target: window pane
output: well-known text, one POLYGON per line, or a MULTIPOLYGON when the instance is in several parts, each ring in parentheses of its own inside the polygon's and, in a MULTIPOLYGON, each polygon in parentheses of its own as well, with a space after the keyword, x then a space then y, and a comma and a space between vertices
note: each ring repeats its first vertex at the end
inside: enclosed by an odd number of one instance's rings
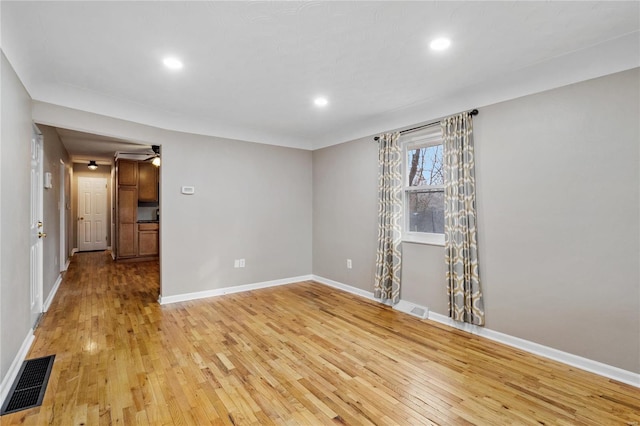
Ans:
POLYGON ((409 220, 409 227, 408 231, 413 232, 438 233, 444 233, 444 190, 432 190, 423 192, 409 192, 407 197, 409 220))
POLYGON ((431 146, 408 150, 407 174, 409 186, 434 185, 443 185, 444 181, 443 170, 442 145, 431 146))

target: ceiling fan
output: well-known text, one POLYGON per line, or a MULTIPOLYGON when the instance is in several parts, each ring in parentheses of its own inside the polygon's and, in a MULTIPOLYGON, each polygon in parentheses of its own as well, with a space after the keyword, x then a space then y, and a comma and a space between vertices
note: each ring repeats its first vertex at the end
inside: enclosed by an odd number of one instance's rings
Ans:
POLYGON ((123 152, 119 151, 115 153, 116 159, 123 158, 136 160, 146 162, 151 162, 154 166, 159 167, 161 163, 160 152, 160 146, 156 145, 152 145, 151 148, 154 153, 136 152, 123 152))

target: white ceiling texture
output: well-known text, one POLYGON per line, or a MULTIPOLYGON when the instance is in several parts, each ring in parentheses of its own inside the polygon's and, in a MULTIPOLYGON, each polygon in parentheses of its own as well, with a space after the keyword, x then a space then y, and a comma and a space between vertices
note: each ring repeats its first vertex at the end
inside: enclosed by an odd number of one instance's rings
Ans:
POLYGON ((307 149, 314 149, 438 118, 444 115, 640 66, 640 2, 410 2, 392 1, 224 2, 202 1, 155 2, 61 2, 1 1, 2 48, 34 100, 60 105, 167 129, 307 149), (451 49, 438 53, 428 49, 431 40, 442 35, 451 39, 451 49), (166 55, 174 55, 185 63, 181 71, 170 71, 161 64, 166 55), (330 104, 321 109, 313 104, 314 97, 326 96, 330 104))

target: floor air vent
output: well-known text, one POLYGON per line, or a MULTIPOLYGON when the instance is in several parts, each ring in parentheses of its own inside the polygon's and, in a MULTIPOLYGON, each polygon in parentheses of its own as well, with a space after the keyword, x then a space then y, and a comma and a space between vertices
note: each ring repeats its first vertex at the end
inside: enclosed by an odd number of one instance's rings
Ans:
POLYGON ((393 309, 403 312, 422 319, 427 319, 429 314, 429 310, 427 307, 421 306, 402 300, 400 300, 397 304, 393 306, 393 309))
POLYGON ((424 319, 427 317, 427 313, 428 313, 426 309, 419 307, 413 307, 409 313, 420 318, 424 319))
POLYGON ((3 406, 0 415, 6 414, 38 406, 42 403, 53 364, 55 355, 30 360, 26 360, 23 364, 3 406))

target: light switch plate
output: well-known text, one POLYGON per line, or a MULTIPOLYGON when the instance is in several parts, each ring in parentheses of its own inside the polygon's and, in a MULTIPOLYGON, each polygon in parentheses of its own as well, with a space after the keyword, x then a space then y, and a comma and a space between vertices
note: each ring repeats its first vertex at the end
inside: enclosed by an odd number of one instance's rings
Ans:
POLYGON ((50 189, 53 187, 52 182, 52 174, 49 172, 45 172, 44 177, 44 188, 49 189, 50 189))
POLYGON ((182 186, 181 189, 181 193, 185 195, 193 195, 195 192, 195 187, 191 186, 182 186))

